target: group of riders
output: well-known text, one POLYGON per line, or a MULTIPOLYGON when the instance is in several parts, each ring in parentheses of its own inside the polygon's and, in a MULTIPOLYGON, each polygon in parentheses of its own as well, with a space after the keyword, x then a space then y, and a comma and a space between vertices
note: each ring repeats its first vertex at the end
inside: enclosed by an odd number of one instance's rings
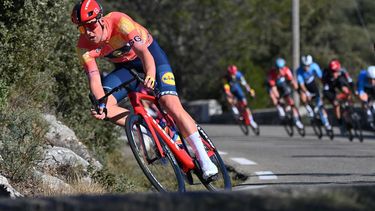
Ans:
MULTIPOLYGON (((294 124, 298 129, 304 129, 304 125, 301 121, 300 113, 294 102, 293 91, 299 93, 300 101, 305 108, 307 115, 311 118, 318 114, 321 123, 327 131, 332 131, 332 125, 329 120, 326 110, 323 103, 324 99, 332 105, 335 117, 340 127, 341 134, 345 132, 343 128, 343 121, 340 104, 344 102, 353 101, 356 96, 360 100, 367 117, 367 121, 370 127, 375 129, 373 114, 371 101, 375 98, 375 66, 370 66, 366 69, 361 70, 358 76, 356 85, 347 70, 343 67, 338 59, 332 59, 324 70, 316 63, 311 55, 302 55, 300 62, 301 66, 296 69, 296 77, 286 63, 285 59, 281 58, 277 58, 272 68, 268 70, 266 85, 267 91, 273 104, 277 109, 280 120, 285 117, 285 106, 291 109, 293 118, 294 124)), ((234 114, 245 112, 249 115, 250 123, 250 127, 258 127, 248 106, 245 93, 240 85, 242 85, 251 96, 255 96, 255 92, 246 81, 241 71, 234 65, 229 65, 223 81, 226 99, 234 114), (239 108, 247 108, 243 111, 239 111, 239 108)))

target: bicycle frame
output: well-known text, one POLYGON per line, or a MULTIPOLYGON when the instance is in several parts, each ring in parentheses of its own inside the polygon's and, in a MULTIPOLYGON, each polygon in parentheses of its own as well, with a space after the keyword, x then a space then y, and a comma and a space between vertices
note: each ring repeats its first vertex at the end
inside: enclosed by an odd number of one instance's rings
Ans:
MULTIPOLYGON (((165 154, 158 137, 160 137, 165 144, 169 147, 176 158, 180 162, 182 169, 185 173, 195 168, 195 165, 192 158, 190 156, 184 149, 180 148, 176 142, 172 140, 172 139, 161 127, 155 120, 154 118, 149 115, 143 106, 141 102, 143 100, 149 101, 158 106, 158 99, 153 96, 141 93, 135 92, 129 92, 128 96, 134 110, 134 113, 142 116, 149 127, 149 129, 157 147, 159 152, 160 152, 161 156, 165 157, 165 154)), ((166 115, 164 115, 168 121, 173 121, 166 115)))

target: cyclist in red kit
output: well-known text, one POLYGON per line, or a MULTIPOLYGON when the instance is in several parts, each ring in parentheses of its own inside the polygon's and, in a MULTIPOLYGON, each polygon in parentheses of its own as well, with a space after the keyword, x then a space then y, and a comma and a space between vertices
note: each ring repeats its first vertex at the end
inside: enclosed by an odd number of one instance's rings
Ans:
MULTIPOLYGON (((73 9, 71 17, 73 23, 77 25, 80 35, 77 46, 77 50, 81 63, 83 66, 88 79, 90 90, 93 96, 98 99, 104 96, 106 92, 133 78, 129 70, 133 69, 139 72, 145 73, 145 87, 152 89, 156 86, 159 91, 157 94, 163 107, 172 117, 175 121, 181 133, 192 147, 196 154, 203 171, 203 177, 207 179, 217 174, 218 170, 214 163, 209 158, 205 150, 196 126, 195 122, 182 106, 176 91, 175 80, 170 64, 166 55, 157 42, 147 30, 126 14, 119 12, 112 12, 103 17, 103 10, 100 4, 94 0, 82 0, 76 4, 73 9), (96 61, 99 58, 106 58, 115 65, 115 69, 102 79, 96 61)), ((130 111, 117 105, 118 102, 127 96, 127 90, 123 89, 109 96, 107 103, 99 106, 99 113, 92 109, 92 115, 98 119, 108 119, 121 126, 125 126, 125 120, 130 111)), ((135 80, 131 86, 133 90, 138 90, 138 85, 135 80)))

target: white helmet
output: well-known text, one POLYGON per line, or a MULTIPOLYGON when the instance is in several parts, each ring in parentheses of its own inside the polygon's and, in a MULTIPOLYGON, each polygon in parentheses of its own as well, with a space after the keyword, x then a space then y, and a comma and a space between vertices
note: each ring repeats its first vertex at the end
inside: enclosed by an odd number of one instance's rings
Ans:
POLYGON ((313 59, 311 55, 305 55, 301 57, 301 61, 304 66, 307 66, 312 64, 313 63, 313 59))
POLYGON ((367 69, 367 77, 373 79, 375 79, 375 66, 369 66, 367 69))

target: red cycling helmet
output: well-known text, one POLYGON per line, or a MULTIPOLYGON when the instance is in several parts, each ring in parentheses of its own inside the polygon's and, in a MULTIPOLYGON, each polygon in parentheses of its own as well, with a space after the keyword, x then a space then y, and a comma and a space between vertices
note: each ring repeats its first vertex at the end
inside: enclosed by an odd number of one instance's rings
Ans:
POLYGON ((81 1, 77 3, 74 7, 71 15, 71 19, 73 23, 79 25, 94 19, 97 19, 101 18, 103 14, 103 10, 101 5, 95 0, 81 0, 81 1))
POLYGON ((329 69, 334 72, 337 72, 341 70, 341 65, 339 61, 340 60, 334 59, 330 61, 329 65, 329 69))
POLYGON ((234 65, 229 65, 227 70, 229 74, 234 75, 237 73, 237 67, 234 65))

